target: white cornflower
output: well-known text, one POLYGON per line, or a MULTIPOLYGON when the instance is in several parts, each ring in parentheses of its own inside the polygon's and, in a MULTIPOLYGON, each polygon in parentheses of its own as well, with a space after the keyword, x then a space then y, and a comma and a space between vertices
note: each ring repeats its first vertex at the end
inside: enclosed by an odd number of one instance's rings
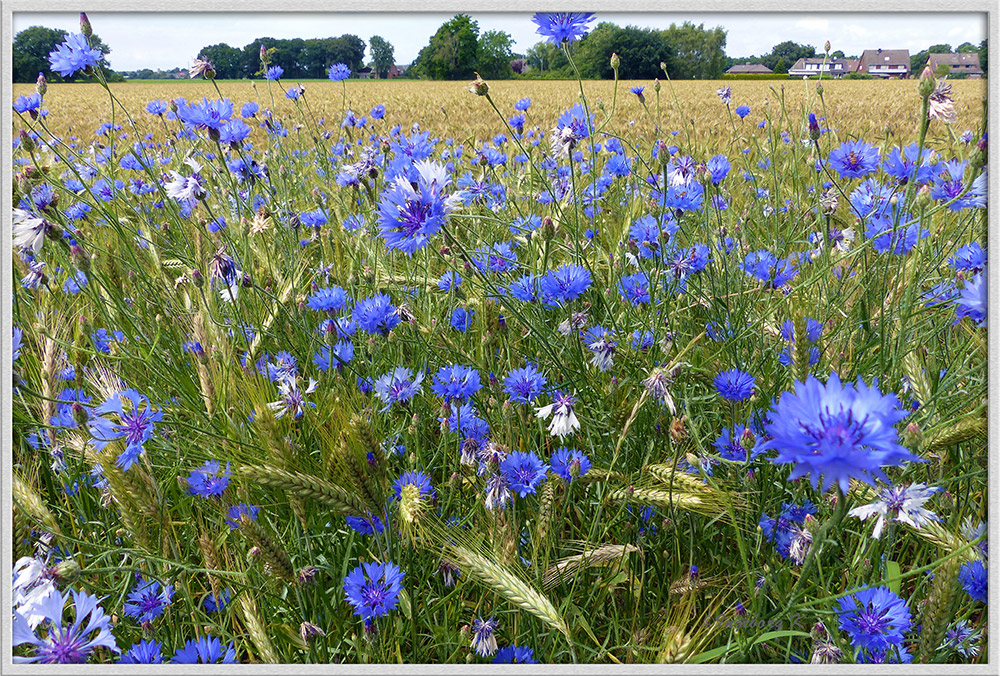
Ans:
POLYGON ((278 387, 282 396, 278 401, 269 403, 268 407, 275 411, 275 418, 280 418, 289 413, 295 418, 299 418, 303 414, 305 402, 305 395, 312 393, 316 389, 318 382, 310 377, 308 388, 302 390, 299 386, 297 376, 283 379, 279 382, 278 387))
POLYGON ((201 185, 199 174, 194 174, 188 178, 175 171, 171 169, 172 180, 163 185, 168 196, 181 202, 185 202, 204 198, 208 194, 201 185))
POLYGON ((12 607, 14 611, 19 612, 27 621, 29 626, 33 631, 45 618, 44 613, 38 609, 40 604, 51 592, 56 590, 55 584, 48 574, 48 568, 44 562, 38 559, 30 557, 23 557, 15 563, 12 572, 13 576, 12 591, 12 607))
POLYGON ((25 210, 14 208, 13 213, 12 231, 13 241, 13 246, 26 250, 30 249, 36 254, 41 250, 46 234, 50 226, 46 220, 35 216, 25 210))
POLYGON ((907 486, 886 487, 879 490, 879 501, 852 509, 848 514, 864 521, 874 516, 878 516, 873 533, 874 538, 879 539, 887 518, 899 521, 917 529, 933 521, 940 521, 939 517, 921 505, 942 489, 935 487, 928 487, 921 482, 907 486))
POLYGON ((573 407, 576 402, 575 397, 557 392, 555 402, 546 406, 536 409, 538 418, 544 419, 553 416, 548 428, 552 436, 564 437, 579 429, 581 425, 574 412, 573 407))
POLYGON ((493 618, 486 620, 478 618, 472 623, 472 641, 471 646, 477 654, 483 657, 489 657, 495 654, 498 648, 494 632, 498 625, 498 621, 493 618))

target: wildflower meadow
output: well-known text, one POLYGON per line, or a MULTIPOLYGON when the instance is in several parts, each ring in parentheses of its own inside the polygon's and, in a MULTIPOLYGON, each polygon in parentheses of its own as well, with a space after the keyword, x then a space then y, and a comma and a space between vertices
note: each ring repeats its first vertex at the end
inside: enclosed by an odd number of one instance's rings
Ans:
MULTIPOLYGON (((13 102, 12 339, 13 663, 485 664, 490 663, 981 663, 987 654, 987 146, 985 86, 930 72, 900 82, 651 82, 349 83, 345 64, 331 64, 326 82, 286 82, 272 54, 261 48, 261 79, 216 83, 213 63, 198 59, 189 82, 157 85, 107 84, 87 21, 49 56, 54 72, 88 74, 93 83, 18 87, 13 102)), ((538 35, 564 50, 590 30, 598 16, 535 14, 538 35)))

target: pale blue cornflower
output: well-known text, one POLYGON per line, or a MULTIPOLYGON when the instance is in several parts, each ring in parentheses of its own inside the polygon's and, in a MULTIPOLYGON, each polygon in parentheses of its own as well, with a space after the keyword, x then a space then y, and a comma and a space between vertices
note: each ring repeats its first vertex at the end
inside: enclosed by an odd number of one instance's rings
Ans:
POLYGON ((924 508, 923 504, 942 489, 938 487, 927 487, 923 482, 910 485, 902 485, 882 487, 879 492, 879 498, 876 502, 854 508, 847 514, 865 521, 877 515, 873 537, 879 539, 887 519, 893 519, 918 529, 931 522, 942 520, 932 512, 924 508))

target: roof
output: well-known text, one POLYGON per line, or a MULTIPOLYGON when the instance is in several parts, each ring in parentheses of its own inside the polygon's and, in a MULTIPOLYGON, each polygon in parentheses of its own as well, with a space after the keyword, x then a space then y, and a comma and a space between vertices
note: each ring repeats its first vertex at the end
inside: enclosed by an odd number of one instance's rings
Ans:
POLYGON ((845 59, 838 59, 818 57, 804 57, 798 59, 788 71, 799 70, 805 70, 807 65, 811 64, 821 66, 824 62, 828 65, 825 71, 835 70, 839 72, 846 72, 852 69, 851 62, 845 59), (839 68, 836 64, 840 64, 839 68))
POLYGON ((971 52, 969 53, 937 53, 929 55, 928 64, 932 71, 942 64, 950 66, 953 72, 983 73, 978 52, 971 52))
POLYGON ((734 65, 725 72, 731 74, 746 73, 772 73, 772 70, 762 64, 741 64, 739 65, 734 65))
POLYGON ((883 66, 905 66, 906 71, 909 71, 910 57, 908 50, 888 49, 881 49, 867 50, 864 51, 859 61, 858 70, 867 71, 870 66, 880 65, 883 66))

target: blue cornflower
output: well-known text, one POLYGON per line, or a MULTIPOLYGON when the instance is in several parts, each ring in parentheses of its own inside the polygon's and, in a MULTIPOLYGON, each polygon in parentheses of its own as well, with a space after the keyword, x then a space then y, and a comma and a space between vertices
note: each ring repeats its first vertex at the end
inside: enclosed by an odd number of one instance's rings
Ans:
POLYGON ((591 463, 588 457, 578 450, 565 447, 561 447, 551 455, 551 470, 568 482, 574 478, 586 474, 591 467, 591 463))
POLYGON ((155 100, 147 103, 146 108, 145 108, 148 113, 156 115, 163 115, 168 109, 166 102, 161 100, 155 100))
POLYGON ((955 159, 938 165, 941 169, 936 176, 932 185, 930 194, 933 199, 945 203, 949 203, 948 209, 955 212, 984 205, 980 203, 982 196, 975 182, 963 196, 965 189, 964 178, 968 162, 955 159))
POLYGON ((373 389, 376 395, 385 405, 383 412, 395 403, 409 401, 419 391, 423 375, 421 371, 414 377, 411 370, 404 367, 398 367, 378 378, 373 385, 373 389))
POLYGON ((371 109, 370 114, 371 118, 375 120, 379 120, 384 118, 385 114, 385 105, 379 104, 371 109))
POLYGON ((783 503, 781 512, 774 518, 769 517, 767 513, 763 514, 759 521, 759 526, 765 538, 774 545, 779 554, 784 558, 788 558, 790 554, 790 548, 793 536, 801 529, 797 526, 804 524, 806 516, 816 514, 816 507, 807 500, 801 506, 797 506, 792 503, 783 503))
POLYGON ((451 327, 458 331, 465 332, 471 325, 472 319, 474 315, 474 311, 460 307, 456 307, 451 316, 450 323, 451 327))
POLYGON ((78 664, 86 662, 95 648, 102 646, 115 653, 120 653, 111 630, 110 618, 99 605, 100 599, 83 592, 71 591, 75 610, 75 619, 71 625, 63 625, 64 608, 70 594, 64 594, 57 589, 53 589, 33 606, 33 612, 42 617, 42 621, 32 630, 26 618, 19 611, 14 611, 12 623, 12 647, 28 644, 34 647, 34 656, 16 656, 12 658, 14 664, 78 664), (50 627, 44 637, 35 633, 43 627, 50 627))
POLYGON ((131 389, 113 394, 110 398, 94 409, 94 415, 87 423, 92 438, 91 442, 96 450, 101 451, 112 441, 124 437, 125 441, 125 448, 116 460, 116 466, 126 471, 135 463, 138 457, 144 451, 143 444, 153 436, 155 429, 154 423, 162 420, 162 411, 152 411, 148 398, 131 389), (118 424, 100 416, 111 413, 117 416, 118 424), (123 406, 123 398, 131 403, 130 409, 126 412, 123 406))
POLYGON ((151 621, 164 613, 167 606, 171 604, 175 590, 173 586, 163 586, 157 580, 145 581, 140 577, 137 581, 135 586, 128 596, 123 608, 125 615, 133 618, 140 623, 151 621))
POLYGON ((767 250, 761 250, 747 254, 742 267, 747 274, 756 278, 775 289, 783 287, 798 274, 798 270, 790 258, 779 259, 767 250))
POLYGON ((318 289, 309 297, 306 305, 311 309, 332 314, 341 311, 346 305, 348 299, 346 291, 339 286, 318 289))
POLYGON ((557 157, 567 157, 580 141, 590 137, 590 131, 594 125, 594 115, 587 116, 585 110, 581 104, 577 103, 562 113, 559 117, 551 135, 550 144, 552 154, 557 157))
POLYGON ((983 271, 974 276, 971 280, 967 280, 964 287, 954 302, 956 307, 956 323, 966 317, 975 322, 979 326, 984 328, 987 324, 988 300, 988 279, 985 266, 983 271))
POLYGON ((735 111, 738 116, 742 119, 746 117, 750 112, 750 107, 745 105, 741 105, 736 107, 735 111))
POLYGON ((442 291, 446 292, 458 288, 462 282, 461 276, 454 272, 449 270, 442 275, 437 284, 438 288, 442 291))
POLYGON ((732 401, 741 401, 747 399, 755 393, 755 378, 750 374, 737 369, 722 371, 713 379, 713 383, 722 398, 732 401))
POLYGON ((531 98, 522 98, 515 103, 514 108, 519 111, 523 112, 527 111, 531 104, 531 98))
POLYGON ((636 95, 640 103, 645 103, 644 91, 645 87, 643 86, 634 86, 629 90, 635 95, 636 95))
POLYGON ((886 587, 863 589, 840 599, 838 611, 840 628, 849 634, 853 648, 872 657, 883 654, 891 647, 901 647, 904 640, 904 634, 911 628, 911 614, 905 601, 886 587))
POLYGON ((303 86, 300 84, 289 88, 286 92, 286 98, 292 100, 298 100, 303 95, 305 91, 303 86))
POLYGON ((385 335, 400 322, 397 308, 387 294, 380 294, 361 300, 356 303, 352 313, 353 320, 361 329, 371 334, 377 333, 385 335))
POLYGON ((49 55, 49 59, 52 70, 67 79, 78 71, 83 71, 89 68, 96 67, 103 56, 99 49, 91 48, 87 38, 81 34, 73 33, 66 36, 65 42, 61 43, 49 55))
POLYGON ((455 364, 440 368, 433 378, 431 389, 446 402, 454 400, 465 402, 481 389, 481 384, 479 372, 471 367, 455 364))
POLYGON ((532 20, 538 27, 535 31, 540 35, 547 38, 550 43, 560 46, 564 42, 573 42, 583 37, 589 31, 589 25, 595 18, 593 13, 562 12, 556 13, 546 13, 540 12, 535 14, 532 20))
POLYGON ((128 650, 124 652, 118 662, 120 664, 162 664, 163 660, 162 653, 162 645, 159 641, 153 640, 144 640, 140 642, 132 645, 128 650))
POLYGON ((547 383, 546 376, 535 368, 534 364, 528 363, 525 367, 511 371, 504 379, 504 390, 510 397, 510 401, 514 403, 529 404, 533 402, 536 397, 544 391, 547 383))
POLYGON ((757 437, 742 424, 736 424, 731 434, 729 428, 723 428, 718 438, 713 442, 713 446, 723 459, 739 462, 747 462, 755 458, 760 453, 757 449, 757 437))
POLYGON ((521 647, 511 645, 500 649, 494 658, 492 663, 497 664, 537 664, 538 662, 533 657, 533 650, 528 647, 521 647))
POLYGON ((228 144, 232 146, 236 146, 249 137, 251 132, 251 128, 241 120, 233 118, 227 121, 219 128, 219 140, 221 144, 228 144))
POLYGON ((396 499, 401 499, 403 489, 408 486, 413 486, 418 489, 418 493, 421 498, 427 497, 434 498, 436 494, 432 486, 429 476, 423 472, 415 471, 405 471, 393 484, 394 492, 396 499))
POLYGON ((517 492, 522 498, 531 493, 535 493, 535 488, 538 483, 543 480, 548 469, 548 465, 542 462, 534 452, 512 452, 500 465, 500 470, 508 482, 511 490, 517 492))
POLYGON ((718 186, 727 176, 731 169, 731 165, 726 156, 721 154, 711 157, 706 163, 706 168, 710 174, 712 183, 718 186))
POLYGON ((250 117, 254 117, 259 110, 259 105, 255 102, 247 102, 242 105, 241 110, 241 116, 245 119, 250 117))
POLYGON ((221 497, 230 483, 231 471, 228 461, 225 470, 220 476, 219 472, 221 463, 213 459, 205 462, 201 468, 192 471, 187 479, 189 493, 203 498, 221 497))
POLYGON ((966 562, 961 568, 958 576, 963 588, 972 599, 984 603, 988 603, 988 573, 986 568, 980 560, 966 562))
POLYGON ((935 168, 930 165, 931 150, 925 148, 921 154, 919 166, 917 162, 917 143, 912 143, 902 149, 894 146, 882 162, 883 171, 894 179, 896 185, 905 185, 911 180, 915 180, 917 184, 922 185, 932 182, 935 174, 935 168))
POLYGON ((15 325, 12 331, 12 362, 17 360, 20 355, 20 350, 23 334, 23 330, 19 327, 15 325))
POLYGON ((342 369, 344 365, 352 361, 354 357, 354 345, 349 341, 341 340, 332 346, 328 345, 323 345, 318 352, 314 354, 313 359, 314 363, 320 371, 326 371, 334 366, 338 371, 342 369))
POLYGON ((447 222, 448 218, 456 207, 456 201, 444 195, 443 190, 452 181, 446 169, 441 165, 424 162, 417 165, 418 175, 416 187, 404 176, 397 177, 382 195, 379 205, 379 230, 388 249, 399 249, 409 255, 429 244, 431 236, 435 235, 447 222))
POLYGON ((206 613, 212 613, 221 612, 227 606, 231 599, 231 593, 229 589, 223 589, 217 594, 209 593, 204 596, 202 603, 203 607, 206 613))
POLYGON ((612 176, 621 177, 628 176, 631 172, 631 160, 623 154, 613 154, 607 161, 603 171, 612 176))
POLYGON ((343 81, 350 77, 351 70, 345 63, 335 63, 328 69, 328 76, 331 81, 343 81))
POLYGON ((13 109, 17 112, 22 114, 28 112, 28 113, 35 112, 39 109, 42 103, 41 96, 37 93, 33 93, 26 96, 19 96, 13 104, 13 109))
POLYGON ((210 636, 205 636, 199 639, 188 640, 183 648, 177 650, 170 663, 180 664, 234 664, 239 662, 232 642, 227 646, 222 644, 218 638, 210 636))
POLYGON ((592 280, 590 272, 582 266, 571 264, 564 264, 557 269, 548 271, 539 281, 539 289, 543 300, 547 305, 554 306, 564 302, 568 302, 576 299, 588 289, 592 280))
POLYGON ((245 517, 252 521, 256 521, 259 513, 259 506, 242 503, 230 506, 227 510, 227 516, 224 522, 233 530, 239 529, 241 525, 240 521, 245 517))
POLYGON ((643 351, 648 350, 654 344, 654 335, 652 331, 648 330, 636 330, 633 331, 631 344, 633 348, 643 351))
POLYGON ((229 99, 215 100, 210 101, 204 97, 202 103, 181 103, 178 107, 177 116, 187 127, 207 130, 212 129, 218 130, 231 118, 233 111, 233 105, 229 99))
POLYGON ((921 460, 898 443, 898 433, 894 426, 907 415, 894 394, 882 395, 875 382, 870 388, 859 378, 855 385, 842 385, 838 375, 833 372, 825 385, 810 375, 805 382, 796 382, 794 392, 785 392, 770 412, 764 432, 771 437, 761 445, 761 451, 776 450, 779 455, 771 461, 777 464, 794 464, 789 481, 808 475, 815 488, 823 475, 822 490, 826 492, 835 482, 845 494, 852 478, 874 486, 874 477, 890 483, 881 468, 921 460))
POLYGON ((967 271, 974 273, 982 272, 985 268, 987 263, 987 255, 979 242, 972 242, 970 244, 960 247, 948 261, 948 264, 956 270, 967 271))
POLYGON ((380 517, 369 515, 366 517, 345 516, 347 525, 360 534, 365 535, 380 533, 384 530, 385 526, 380 517))
POLYGON ((403 572, 391 562, 381 563, 364 563, 353 570, 344 578, 343 585, 346 599, 354 608, 354 614, 362 616, 366 621, 385 615, 396 607, 402 587, 403 572))
POLYGON ((283 68, 279 65, 274 65, 267 69, 265 76, 267 80, 275 81, 280 79, 284 72, 283 68))
POLYGON ((828 162, 839 174, 841 179, 861 178, 878 170, 879 154, 877 148, 860 140, 850 140, 843 143, 836 149, 830 152, 828 162))
POLYGON ((120 342, 124 340, 124 336, 123 332, 116 330, 109 332, 106 329, 102 328, 90 335, 96 350, 105 354, 110 354, 110 345, 111 341, 120 342))
POLYGON ((482 274, 490 271, 500 274, 516 269, 517 265, 517 256, 514 250, 514 246, 509 242, 498 242, 487 246, 480 247, 471 253, 472 262, 482 274))
POLYGON ((632 275, 622 277, 619 284, 619 290, 622 298, 630 303, 634 306, 651 302, 649 277, 644 272, 639 272, 632 275))
POLYGON ((509 294, 520 301, 527 302, 536 302, 539 289, 539 280, 534 274, 526 274, 521 277, 510 285, 508 289, 509 294))

